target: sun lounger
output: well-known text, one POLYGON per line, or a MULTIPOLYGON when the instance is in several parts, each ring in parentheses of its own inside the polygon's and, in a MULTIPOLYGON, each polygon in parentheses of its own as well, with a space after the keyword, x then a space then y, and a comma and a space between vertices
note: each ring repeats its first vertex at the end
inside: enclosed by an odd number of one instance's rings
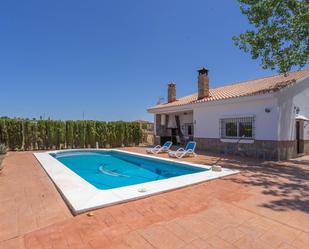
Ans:
POLYGON ((174 151, 170 151, 169 154, 170 157, 180 158, 190 156, 196 156, 195 152, 196 142, 192 141, 191 141, 189 142, 188 142, 185 148, 179 148, 178 150, 174 151))
POLYGON ((165 142, 163 146, 158 145, 152 148, 150 148, 146 149, 146 152, 152 154, 165 153, 169 152, 170 149, 172 145, 172 142, 170 141, 166 141, 168 142, 165 142))

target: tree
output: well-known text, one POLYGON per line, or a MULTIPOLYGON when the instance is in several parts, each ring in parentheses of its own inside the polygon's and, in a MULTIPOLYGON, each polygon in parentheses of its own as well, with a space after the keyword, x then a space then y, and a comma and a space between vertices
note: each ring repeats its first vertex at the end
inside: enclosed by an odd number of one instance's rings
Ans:
POLYGON ((237 0, 241 4, 240 9, 243 14, 247 15, 250 24, 254 25, 254 29, 246 31, 238 36, 233 36, 234 44, 244 51, 251 54, 252 58, 256 59, 260 58, 264 69, 276 69, 281 73, 286 73, 294 67, 299 69, 303 67, 308 63, 309 47, 309 0, 237 0))

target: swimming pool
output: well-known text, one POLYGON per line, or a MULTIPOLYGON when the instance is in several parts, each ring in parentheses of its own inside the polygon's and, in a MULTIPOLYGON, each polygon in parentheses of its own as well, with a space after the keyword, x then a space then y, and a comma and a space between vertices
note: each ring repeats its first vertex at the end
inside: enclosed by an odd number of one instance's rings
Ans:
POLYGON ((52 154, 56 159, 98 189, 110 189, 148 182, 161 180, 179 176, 201 172, 208 170, 208 169, 197 167, 187 165, 173 162, 158 160, 152 158, 142 157, 117 151, 77 151, 75 152, 68 152, 52 154))
POLYGON ((210 166, 185 162, 181 162, 149 155, 144 155, 136 153, 113 149, 88 149, 82 150, 67 150, 33 153, 57 188, 74 215, 94 209, 156 194, 221 177, 237 173, 238 171, 223 168, 222 172, 216 172, 212 171, 210 166))

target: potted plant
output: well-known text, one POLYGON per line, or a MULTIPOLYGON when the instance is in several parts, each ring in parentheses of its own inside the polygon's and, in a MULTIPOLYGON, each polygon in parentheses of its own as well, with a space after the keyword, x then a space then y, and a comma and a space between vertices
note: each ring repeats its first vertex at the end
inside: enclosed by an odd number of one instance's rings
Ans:
POLYGON ((5 145, 4 144, 0 144, 0 172, 1 172, 4 166, 2 163, 3 160, 7 151, 7 149, 5 145))

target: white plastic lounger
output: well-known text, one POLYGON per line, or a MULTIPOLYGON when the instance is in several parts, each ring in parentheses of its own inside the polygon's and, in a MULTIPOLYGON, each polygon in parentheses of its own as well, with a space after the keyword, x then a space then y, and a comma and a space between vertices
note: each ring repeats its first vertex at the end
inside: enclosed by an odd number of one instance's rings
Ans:
POLYGON ((169 152, 170 149, 172 145, 172 142, 170 141, 166 141, 168 142, 165 142, 163 146, 158 145, 152 148, 150 148, 146 149, 146 152, 152 154, 165 153, 169 152))
POLYGON ((169 156, 172 157, 180 158, 188 156, 196 156, 195 152, 196 142, 192 141, 188 142, 185 148, 179 148, 179 149, 175 151, 171 151, 169 152, 169 156))

